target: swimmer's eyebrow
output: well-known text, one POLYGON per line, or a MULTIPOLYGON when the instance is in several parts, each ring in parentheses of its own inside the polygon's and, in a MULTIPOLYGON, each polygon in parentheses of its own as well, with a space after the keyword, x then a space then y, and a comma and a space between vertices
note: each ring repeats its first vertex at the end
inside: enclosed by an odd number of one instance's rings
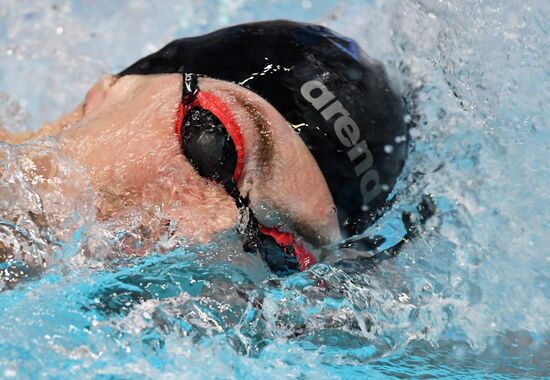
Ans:
MULTIPOLYGON (((266 170, 270 170, 273 151, 273 139, 271 131, 269 128, 269 121, 265 118, 263 114, 254 107, 252 101, 243 97, 238 94, 231 92, 235 99, 245 110, 254 124, 254 128, 257 133, 258 139, 258 159, 262 166, 266 170)), ((297 233, 316 247, 319 247, 330 243, 330 240, 317 234, 313 228, 298 218, 294 218, 288 222, 297 233)), ((290 214, 290 212, 283 210, 283 213, 290 214)))
POLYGON ((250 100, 244 98, 238 94, 231 92, 236 100, 245 110, 254 124, 254 129, 257 133, 258 141, 258 151, 256 152, 257 158, 263 169, 269 172, 271 160, 273 153, 273 148, 272 133, 269 127, 269 122, 262 113, 255 108, 250 100))

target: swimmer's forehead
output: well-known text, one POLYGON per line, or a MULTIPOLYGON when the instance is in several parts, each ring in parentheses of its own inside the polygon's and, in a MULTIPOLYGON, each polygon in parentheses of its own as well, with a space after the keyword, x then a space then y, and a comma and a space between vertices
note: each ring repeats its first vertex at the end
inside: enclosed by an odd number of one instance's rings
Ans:
POLYGON ((317 246, 326 241, 333 241, 340 238, 333 200, 325 180, 315 160, 304 143, 283 116, 267 101, 255 93, 241 86, 229 82, 208 78, 200 78, 199 83, 201 91, 213 92, 228 105, 237 120, 245 139, 244 145, 245 153, 250 159, 246 161, 244 176, 240 185, 241 191, 249 196, 252 205, 256 207, 255 213, 266 224, 292 224, 292 228, 298 231, 317 246), (273 207, 280 213, 272 220, 267 220, 274 215, 273 207))
MULTIPOLYGON (((338 240, 339 236, 333 200, 325 180, 316 162, 303 142, 282 115, 264 99, 250 90, 236 84, 200 76, 198 83, 200 91, 212 93, 227 105, 242 133, 244 142, 245 162, 244 169, 238 184, 241 194, 249 199, 252 208, 259 221, 268 228, 282 225, 290 231, 295 231, 314 245, 321 245, 322 237, 331 241, 338 240)), ((130 75, 119 77, 117 84, 110 89, 127 102, 134 103, 168 101, 174 105, 172 121, 162 127, 168 131, 173 132, 177 116, 177 105, 181 100, 183 88, 183 76, 179 74, 154 74, 152 75, 130 75)), ((121 108, 117 107, 116 113, 120 113, 121 108)))

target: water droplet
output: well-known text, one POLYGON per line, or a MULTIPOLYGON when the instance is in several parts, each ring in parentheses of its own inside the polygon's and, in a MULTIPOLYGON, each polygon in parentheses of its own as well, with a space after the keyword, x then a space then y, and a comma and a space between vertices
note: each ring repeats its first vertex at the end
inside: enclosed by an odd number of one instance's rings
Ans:
POLYGON ((395 143, 399 144, 400 143, 406 141, 406 137, 401 135, 395 137, 395 143))
POLYGON ((4 372, 4 376, 7 378, 15 378, 17 376, 17 372, 14 370, 10 369, 6 369, 4 372))

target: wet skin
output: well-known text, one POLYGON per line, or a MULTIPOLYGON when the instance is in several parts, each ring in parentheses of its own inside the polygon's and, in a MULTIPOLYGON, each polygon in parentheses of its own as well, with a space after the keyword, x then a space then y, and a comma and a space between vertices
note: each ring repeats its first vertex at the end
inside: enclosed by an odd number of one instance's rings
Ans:
MULTIPOLYGON (((90 181, 97 195, 97 214, 100 219, 114 218, 124 214, 129 208, 137 206, 158 207, 166 218, 176 222, 178 235, 192 243, 206 242, 217 234, 235 227, 239 219, 239 213, 232 198, 228 196, 222 186, 199 176, 181 151, 174 127, 177 119, 177 109, 182 95, 182 78, 180 74, 144 75, 132 75, 119 78, 107 76, 98 81, 88 92, 84 102, 72 112, 33 135, 15 136, 0 132, 0 140, 17 143, 50 135, 56 136, 64 153, 85 167, 90 181)), ((298 238, 311 247, 318 247, 339 240, 340 236, 332 197, 318 166, 305 145, 289 124, 271 105, 254 93, 238 85, 209 78, 199 78, 199 86, 202 92, 211 92, 225 102, 244 136, 245 166, 237 185, 241 193, 249 198, 251 207, 261 223, 267 226, 278 226, 280 230, 294 232, 298 238)))

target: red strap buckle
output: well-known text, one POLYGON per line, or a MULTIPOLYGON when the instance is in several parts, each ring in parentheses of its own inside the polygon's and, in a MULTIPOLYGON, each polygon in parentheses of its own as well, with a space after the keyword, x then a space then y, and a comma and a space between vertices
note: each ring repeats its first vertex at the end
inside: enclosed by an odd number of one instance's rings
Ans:
POLYGON ((279 231, 275 228, 268 228, 260 224, 260 232, 273 238, 279 245, 283 247, 284 252, 293 257, 297 258, 301 271, 303 271, 315 263, 315 258, 312 253, 305 249, 303 245, 296 242, 295 236, 293 234, 279 231))

